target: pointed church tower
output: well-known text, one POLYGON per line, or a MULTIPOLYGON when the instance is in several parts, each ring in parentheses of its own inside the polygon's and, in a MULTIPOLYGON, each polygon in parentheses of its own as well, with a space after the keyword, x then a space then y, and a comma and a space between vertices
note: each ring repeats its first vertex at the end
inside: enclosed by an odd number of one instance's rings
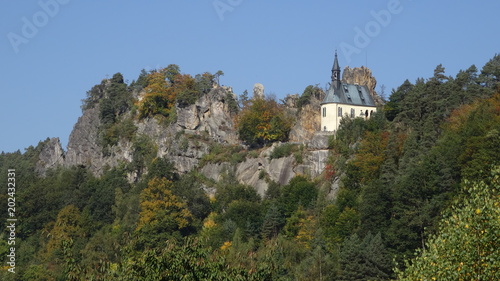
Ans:
POLYGON ((330 86, 326 93, 325 97, 321 104, 321 130, 323 131, 335 133, 339 128, 341 120, 345 118, 362 118, 366 119, 370 118, 377 109, 376 105, 369 91, 365 85, 351 84, 345 83, 341 81, 341 71, 338 61, 337 52, 335 52, 334 64, 333 64, 331 80, 330 86))
POLYGON ((335 53, 335 57, 333 66, 332 71, 332 77, 331 75, 332 81, 332 86, 335 88, 333 89, 338 89, 340 86, 340 77, 341 71, 338 63, 337 52, 336 50, 335 53))

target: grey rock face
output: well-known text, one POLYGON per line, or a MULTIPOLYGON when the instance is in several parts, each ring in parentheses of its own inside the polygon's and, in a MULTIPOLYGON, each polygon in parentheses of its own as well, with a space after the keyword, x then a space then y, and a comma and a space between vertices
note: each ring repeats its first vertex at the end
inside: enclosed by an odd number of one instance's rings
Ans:
MULTIPOLYGON (((233 115, 230 110, 228 99, 235 96, 225 88, 215 88, 198 100, 195 104, 184 107, 177 107, 177 121, 169 125, 161 124, 156 118, 150 118, 139 121, 135 120, 138 135, 145 135, 152 139, 158 149, 157 157, 166 157, 173 162, 178 172, 185 173, 196 167, 202 156, 208 152, 208 143, 197 140, 205 138, 221 143, 234 144, 238 143, 236 132, 234 128, 233 115), (189 138, 183 137, 178 139, 179 135, 194 136, 189 138)), ((98 129, 100 125, 99 112, 99 103, 95 107, 85 110, 75 125, 69 139, 66 157, 64 161, 64 166, 83 165, 89 167, 92 172, 97 175, 101 174, 105 166, 114 167, 123 162, 131 162, 133 154, 133 144, 126 140, 119 140, 118 144, 110 148, 109 155, 103 155, 103 149, 99 142, 98 129)))
POLYGON ((236 99, 233 93, 228 91, 223 88, 216 88, 200 98, 195 104, 200 122, 197 131, 201 133, 206 131, 213 140, 220 143, 237 144, 238 140, 233 120, 234 116, 230 109, 228 98, 236 99))
POLYGON ((40 175, 44 177, 48 169, 54 168, 64 163, 64 151, 61 145, 59 138, 52 138, 46 142, 40 153, 38 161, 34 170, 40 175))
POLYGON ((88 167, 96 174, 100 174, 102 167, 102 149, 99 144, 98 133, 98 129, 100 125, 99 112, 98 106, 85 110, 82 116, 79 118, 72 131, 69 138, 66 156, 64 165, 68 167, 76 165, 84 165, 88 167))
MULTIPOLYGON (((150 118, 132 121, 137 128, 136 137, 144 135, 149 138, 157 150, 157 157, 164 157, 173 163, 178 173, 185 173, 197 169, 202 157, 210 152, 210 146, 216 143, 227 145, 239 145, 234 122, 234 113, 231 112, 230 99, 235 99, 234 95, 228 88, 217 87, 201 97, 192 105, 176 108, 177 118, 175 122, 168 124, 155 118, 150 118)), ((219 181, 224 173, 232 172, 240 183, 252 186, 262 195, 267 191, 269 180, 285 185, 296 175, 307 175, 313 178, 318 176, 323 172, 328 154, 327 146, 329 135, 318 132, 319 120, 319 97, 313 97, 310 104, 303 107, 299 114, 297 123, 292 131, 292 141, 304 144, 306 148, 303 152, 303 161, 299 165, 293 155, 270 160, 269 155, 278 144, 264 150, 255 158, 247 158, 242 162, 235 165, 230 163, 207 164, 202 167, 200 172, 214 181, 219 181)), ((106 166, 115 167, 121 163, 129 163, 133 161, 134 149, 133 141, 120 139, 116 145, 107 148, 108 153, 104 156, 100 141, 99 128, 101 124, 99 116, 99 102, 94 107, 87 109, 76 123, 70 136, 66 154, 57 139, 50 139, 42 150, 36 170, 43 176, 48 169, 61 165, 68 167, 76 165, 85 165, 97 176, 101 175, 106 166)), ((291 115, 297 113, 298 94, 285 99, 291 115)), ((263 86, 258 83, 254 94, 263 98, 263 86)), ((130 173, 129 181, 137 180, 137 173, 130 173)), ((121 117, 130 117, 130 112, 121 117)))
MULTIPOLYGON (((287 184, 296 174, 293 170, 295 163, 293 156, 270 160, 267 156, 267 151, 264 151, 259 158, 250 158, 236 166, 236 177, 240 182, 254 187, 260 195, 264 195, 268 187, 268 184, 265 179, 266 175, 271 180, 280 184, 283 185, 287 184)), ((267 150, 271 150, 274 148, 270 148, 267 150)))
POLYGON ((329 150, 311 150, 313 151, 309 151, 306 155, 306 159, 304 162, 304 166, 308 168, 309 173, 312 178, 319 176, 323 171, 326 165, 329 153, 329 150))
POLYGON ((309 104, 304 106, 300 112, 296 122, 292 128, 290 132, 290 142, 296 142, 305 143, 309 141, 313 136, 316 132, 320 130, 321 123, 320 116, 320 109, 312 105, 309 104))
POLYGON ((202 168, 200 172, 208 178, 218 182, 220 180, 221 180, 223 174, 228 172, 229 171, 234 168, 230 163, 210 163, 202 167, 202 168))
POLYGON ((232 172, 240 183, 254 187, 260 195, 264 195, 268 187, 267 180, 271 180, 282 185, 286 184, 297 174, 292 170, 295 165, 295 160, 293 156, 269 160, 268 154, 272 151, 273 147, 264 150, 257 158, 247 158, 242 162, 235 165, 226 162, 224 163, 210 163, 205 165, 200 172, 208 178, 219 181, 224 173, 232 172))
MULTIPOLYGON (((292 128, 289 136, 291 142, 295 142, 306 143, 310 141, 314 134, 320 130, 321 122, 321 118, 320 114, 321 106, 320 104, 324 98, 325 94, 322 90, 317 90, 319 91, 314 91, 309 100, 309 104, 304 105, 298 113, 297 120, 295 124, 292 128)), ((298 100, 298 95, 290 95, 285 98, 285 100, 287 107, 291 108, 295 107, 298 100)))
POLYGON ((233 172, 240 183, 254 187, 260 195, 264 195, 268 187, 268 183, 266 179, 279 183, 281 185, 286 185, 294 177, 298 175, 305 175, 314 178, 321 175, 326 165, 329 153, 328 149, 312 150, 304 151, 303 164, 298 164, 293 155, 276 159, 269 160, 269 155, 276 145, 265 150, 256 158, 248 158, 234 166, 229 163, 206 164, 201 170, 201 173, 207 177, 216 181, 220 180, 223 174, 229 171, 233 172))
POLYGON ((103 148, 100 143, 99 128, 101 124, 99 116, 99 104, 95 107, 85 110, 82 116, 79 118, 72 131, 69 138, 66 155, 64 162, 64 166, 69 167, 77 165, 82 165, 87 167, 97 176, 101 175, 105 166, 114 167, 123 162, 132 162, 133 147, 131 142, 120 140, 117 145, 110 148, 108 156, 103 155, 103 148))
POLYGON ((257 99, 264 99, 265 96, 264 91, 264 86, 260 83, 255 83, 253 87, 253 97, 257 99))
POLYGON ((310 149, 319 150, 323 150, 328 148, 328 142, 330 138, 333 134, 333 132, 326 132, 318 131, 314 133, 312 137, 308 143, 308 148, 310 149))
POLYGON ((199 107, 195 105, 191 105, 183 108, 176 107, 177 113, 177 125, 181 127, 182 129, 195 130, 199 127, 200 123, 199 114, 199 107))
POLYGON ((284 100, 284 103, 286 107, 291 108, 295 108, 297 107, 297 103, 300 97, 299 94, 294 94, 292 95, 287 95, 284 100))

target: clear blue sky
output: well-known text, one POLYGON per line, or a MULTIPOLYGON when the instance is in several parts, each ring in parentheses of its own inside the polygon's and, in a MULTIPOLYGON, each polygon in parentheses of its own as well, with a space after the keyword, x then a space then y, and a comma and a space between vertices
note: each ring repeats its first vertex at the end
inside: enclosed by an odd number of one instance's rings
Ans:
POLYGON ((103 79, 120 71, 129 82, 137 78, 141 69, 159 68, 173 63, 179 65, 183 73, 195 74, 205 72, 225 71, 220 83, 232 86, 237 95, 247 89, 251 92, 254 83, 264 83, 266 93, 274 93, 279 99, 288 94, 301 93, 308 84, 319 84, 323 87, 330 78, 334 52, 338 48, 340 66, 358 67, 367 64, 378 81, 377 91, 383 83, 387 93, 407 79, 414 82, 417 77, 431 78, 435 66, 441 63, 446 69, 446 74, 455 76, 458 71, 475 64, 479 69, 500 50, 499 1, 414 1, 407 0, 361 1, 209 0, 205 1, 165 0, 132 1, 114 0, 99 1, 63 0, 20 1, 0 0, 0 71, 1 93, 0 126, 0 151, 10 152, 25 148, 49 137, 59 137, 65 148, 70 132, 81 113, 80 105, 88 90, 103 79))

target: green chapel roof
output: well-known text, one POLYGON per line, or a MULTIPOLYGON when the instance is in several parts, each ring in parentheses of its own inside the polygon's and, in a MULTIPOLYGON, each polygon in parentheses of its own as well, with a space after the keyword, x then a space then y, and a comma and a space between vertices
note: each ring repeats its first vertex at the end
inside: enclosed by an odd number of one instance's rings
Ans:
POLYGON ((341 82, 339 87, 335 88, 332 84, 326 94, 325 98, 321 104, 336 103, 356 105, 361 106, 376 106, 373 98, 366 87, 366 86, 350 84, 343 83, 341 82))

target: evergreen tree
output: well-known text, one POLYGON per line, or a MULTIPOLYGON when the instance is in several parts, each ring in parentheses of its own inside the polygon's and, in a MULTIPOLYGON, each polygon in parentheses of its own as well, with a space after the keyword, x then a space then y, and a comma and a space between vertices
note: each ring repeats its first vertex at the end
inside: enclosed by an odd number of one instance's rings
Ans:
POLYGON ((267 211, 266 215, 264 216, 262 228, 262 237, 265 239, 271 239, 277 237, 281 229, 285 224, 285 218, 283 214, 279 208, 276 204, 272 204, 267 211))
POLYGON ((391 278, 392 266, 390 258, 385 249, 380 233, 374 236, 370 233, 363 238, 365 239, 360 239, 357 234, 353 234, 350 238, 345 239, 340 251, 340 257, 339 261, 340 265, 340 273, 337 280, 386 280, 391 278))
POLYGON ((479 77, 481 83, 486 87, 491 89, 495 89, 498 85, 499 82, 500 84, 500 56, 499 54, 495 54, 495 56, 486 63, 483 67, 481 71, 481 73, 479 77))

